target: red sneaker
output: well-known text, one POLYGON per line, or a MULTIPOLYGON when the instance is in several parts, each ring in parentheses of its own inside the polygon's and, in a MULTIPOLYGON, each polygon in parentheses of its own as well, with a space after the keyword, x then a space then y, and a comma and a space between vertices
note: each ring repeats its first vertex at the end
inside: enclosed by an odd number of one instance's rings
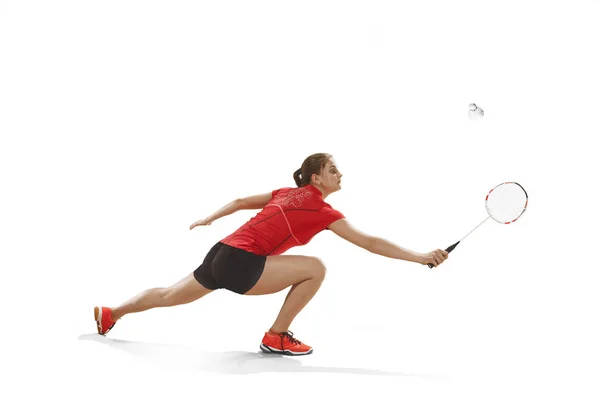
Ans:
POLYGON ((104 335, 112 329, 116 322, 112 320, 111 315, 111 309, 107 307, 94 307, 94 315, 97 325, 97 329, 99 334, 104 335))
POLYGON ((313 348, 305 344, 294 338, 292 332, 288 331, 273 335, 268 332, 266 332, 264 337, 260 346, 261 350, 266 353, 275 353, 295 356, 298 355, 305 355, 313 353, 313 348))

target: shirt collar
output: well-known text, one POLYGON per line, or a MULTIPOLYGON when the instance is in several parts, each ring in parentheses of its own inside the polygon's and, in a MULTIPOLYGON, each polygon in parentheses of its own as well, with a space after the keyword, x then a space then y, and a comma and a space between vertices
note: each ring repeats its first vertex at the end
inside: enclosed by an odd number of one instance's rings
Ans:
POLYGON ((315 194, 319 197, 322 198, 322 192, 317 188, 313 185, 312 184, 309 184, 305 185, 306 188, 315 194))

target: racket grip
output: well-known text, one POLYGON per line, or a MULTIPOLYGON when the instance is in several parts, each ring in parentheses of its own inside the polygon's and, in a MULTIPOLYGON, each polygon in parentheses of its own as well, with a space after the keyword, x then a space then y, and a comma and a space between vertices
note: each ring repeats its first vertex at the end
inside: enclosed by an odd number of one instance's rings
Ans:
MULTIPOLYGON (((457 242, 447 248, 446 249, 445 251, 449 253, 450 252, 461 242, 459 241, 457 241, 457 242)), ((429 263, 428 264, 428 265, 431 270, 434 266, 433 264, 429 263)))

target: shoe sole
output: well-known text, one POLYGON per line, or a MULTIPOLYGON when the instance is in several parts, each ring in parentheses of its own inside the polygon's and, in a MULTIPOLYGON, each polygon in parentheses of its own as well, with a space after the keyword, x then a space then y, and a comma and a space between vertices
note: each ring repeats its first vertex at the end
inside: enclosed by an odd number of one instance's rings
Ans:
POLYGON ((295 353, 288 350, 281 350, 275 349, 261 343, 260 348, 263 352, 268 353, 281 354, 285 355, 294 356, 308 355, 312 353, 313 349, 311 348, 309 351, 305 352, 301 352, 295 353))
POLYGON ((102 334, 101 321, 102 314, 102 310, 97 307, 97 305, 94 309, 94 316, 95 322, 96 320, 98 334, 102 334))

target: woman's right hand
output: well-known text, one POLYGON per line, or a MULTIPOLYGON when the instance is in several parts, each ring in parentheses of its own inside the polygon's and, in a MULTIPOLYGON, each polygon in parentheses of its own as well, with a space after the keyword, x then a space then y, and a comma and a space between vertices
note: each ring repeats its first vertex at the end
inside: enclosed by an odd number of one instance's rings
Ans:
POLYGON ((213 222, 206 218, 203 219, 199 220, 192 224, 189 229, 191 230, 197 226, 202 226, 200 225, 206 226, 211 224, 213 222))
POLYGON ((448 257, 448 252, 445 251, 440 249, 438 249, 431 252, 423 254, 423 260, 420 264, 426 265, 430 263, 434 265, 434 267, 436 267, 445 261, 448 257))

